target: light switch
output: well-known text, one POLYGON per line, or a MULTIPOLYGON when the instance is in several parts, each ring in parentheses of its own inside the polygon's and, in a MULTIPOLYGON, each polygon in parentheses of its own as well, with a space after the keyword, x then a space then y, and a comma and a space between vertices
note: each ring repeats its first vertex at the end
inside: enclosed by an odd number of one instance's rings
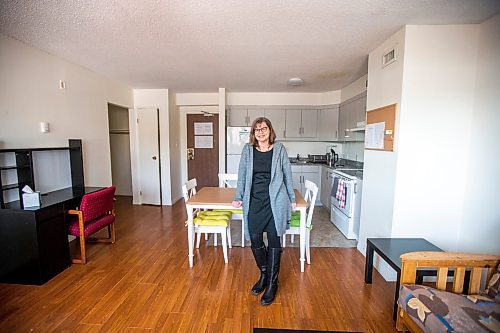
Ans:
POLYGON ((41 122, 40 124, 40 128, 42 133, 46 133, 50 132, 50 126, 48 122, 41 122))

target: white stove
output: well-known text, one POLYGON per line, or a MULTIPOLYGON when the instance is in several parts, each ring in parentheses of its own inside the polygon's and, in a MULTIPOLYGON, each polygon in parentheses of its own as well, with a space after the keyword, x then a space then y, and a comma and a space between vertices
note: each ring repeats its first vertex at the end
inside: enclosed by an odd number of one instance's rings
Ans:
POLYGON ((341 170, 333 170, 334 181, 331 193, 331 221, 344 235, 348 239, 359 239, 359 227, 361 202, 362 180, 362 170, 356 169, 343 169, 341 170), (336 194, 339 187, 340 180, 343 180, 345 195, 345 202, 344 206, 336 197, 336 194))

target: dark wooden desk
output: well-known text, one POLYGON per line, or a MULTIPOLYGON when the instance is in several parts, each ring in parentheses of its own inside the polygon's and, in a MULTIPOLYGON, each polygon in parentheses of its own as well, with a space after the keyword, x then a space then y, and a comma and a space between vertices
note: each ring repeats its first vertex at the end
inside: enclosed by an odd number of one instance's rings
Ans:
POLYGON ((74 188, 67 188, 47 193, 41 197, 41 206, 22 209, 20 201, 16 201, 5 204, 5 209, 0 209, 0 283, 33 284, 41 285, 71 265, 70 259, 66 215, 67 209, 73 209, 79 205, 83 195, 102 189, 102 187, 76 187, 74 188))
MULTIPOLYGON (((396 320, 397 310, 397 302, 399 295, 399 290, 401 271, 401 261, 400 256, 405 253, 420 251, 430 251, 443 252, 443 250, 433 244, 422 238, 368 238, 367 241, 365 271, 365 283, 372 284, 373 264, 374 251, 381 256, 397 273, 397 278, 395 296, 393 315, 393 319, 396 320)), ((436 275, 436 270, 417 270, 417 283, 422 284, 424 276, 429 276, 436 275)))

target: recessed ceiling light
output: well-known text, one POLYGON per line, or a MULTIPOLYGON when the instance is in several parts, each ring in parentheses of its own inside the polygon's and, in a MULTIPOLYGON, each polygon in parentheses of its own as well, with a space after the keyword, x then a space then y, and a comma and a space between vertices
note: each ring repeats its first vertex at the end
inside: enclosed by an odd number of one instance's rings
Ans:
POLYGON ((299 77, 294 77, 296 78, 292 78, 288 79, 287 84, 291 86, 299 86, 304 84, 304 80, 303 79, 299 77))

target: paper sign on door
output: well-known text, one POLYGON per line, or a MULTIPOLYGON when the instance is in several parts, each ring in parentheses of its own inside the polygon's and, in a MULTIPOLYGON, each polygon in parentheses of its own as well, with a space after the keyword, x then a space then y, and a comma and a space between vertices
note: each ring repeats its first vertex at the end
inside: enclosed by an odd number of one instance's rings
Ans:
POLYGON ((209 148, 209 149, 213 148, 213 136, 205 136, 195 135, 195 148, 209 148))

